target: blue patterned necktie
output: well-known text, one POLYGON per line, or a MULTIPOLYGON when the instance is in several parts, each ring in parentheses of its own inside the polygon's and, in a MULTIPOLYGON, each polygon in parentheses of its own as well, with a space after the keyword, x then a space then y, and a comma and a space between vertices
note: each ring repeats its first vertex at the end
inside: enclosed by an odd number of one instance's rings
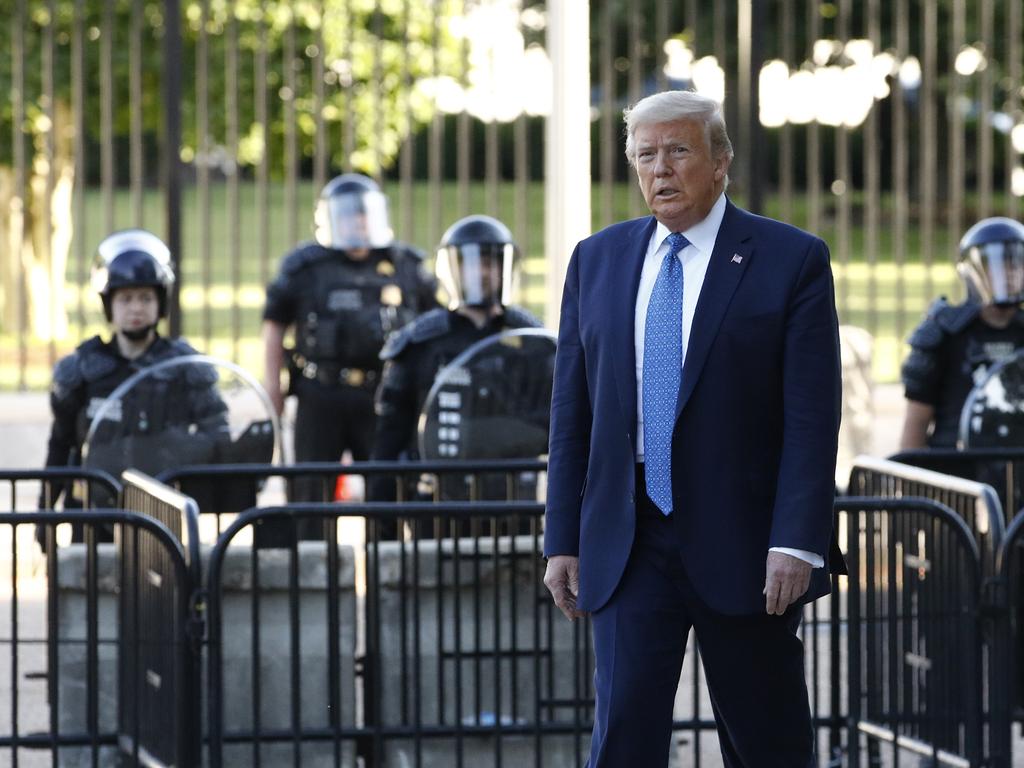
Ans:
POLYGON ((667 239, 669 249, 662 262, 648 305, 644 338, 642 397, 643 402, 645 478, 648 496, 666 516, 672 511, 671 444, 682 367, 682 327, 683 273, 678 253, 690 243, 682 234, 672 232, 667 239))

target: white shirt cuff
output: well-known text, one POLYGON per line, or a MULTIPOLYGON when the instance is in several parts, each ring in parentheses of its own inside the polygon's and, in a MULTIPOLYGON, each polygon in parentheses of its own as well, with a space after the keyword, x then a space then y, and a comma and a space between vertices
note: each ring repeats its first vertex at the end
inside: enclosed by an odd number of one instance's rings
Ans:
POLYGON ((798 558, 812 565, 813 568, 820 568, 824 566, 824 561, 822 556, 816 553, 804 550, 782 547, 771 547, 769 551, 773 551, 778 552, 798 558))

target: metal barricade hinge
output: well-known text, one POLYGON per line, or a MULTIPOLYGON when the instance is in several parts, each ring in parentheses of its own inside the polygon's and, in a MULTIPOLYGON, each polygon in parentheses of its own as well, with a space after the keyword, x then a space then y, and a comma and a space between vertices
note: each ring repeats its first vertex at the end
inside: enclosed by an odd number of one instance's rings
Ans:
POLYGON ((191 595, 189 603, 189 616, 185 632, 194 651, 198 652, 205 637, 207 625, 206 620, 207 593, 206 589, 198 589, 191 595))

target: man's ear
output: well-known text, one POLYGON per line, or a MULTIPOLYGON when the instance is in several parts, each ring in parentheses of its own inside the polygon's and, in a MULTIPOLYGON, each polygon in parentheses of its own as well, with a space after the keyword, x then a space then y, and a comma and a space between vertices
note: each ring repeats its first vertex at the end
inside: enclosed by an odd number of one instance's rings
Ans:
POLYGON ((723 181, 727 174, 731 163, 731 158, 726 154, 722 154, 716 159, 715 164, 714 178, 717 183, 723 181))

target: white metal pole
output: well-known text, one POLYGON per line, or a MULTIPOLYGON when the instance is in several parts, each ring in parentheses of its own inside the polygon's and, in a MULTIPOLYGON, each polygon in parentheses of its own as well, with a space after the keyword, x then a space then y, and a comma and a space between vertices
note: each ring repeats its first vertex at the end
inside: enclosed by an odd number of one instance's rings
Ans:
POLYGON ((590 112, 589 0, 552 0, 548 6, 547 45, 553 73, 552 109, 546 125, 545 170, 545 250, 547 266, 547 300, 545 318, 548 327, 557 328, 563 284, 569 258, 577 242, 591 233, 590 112))

